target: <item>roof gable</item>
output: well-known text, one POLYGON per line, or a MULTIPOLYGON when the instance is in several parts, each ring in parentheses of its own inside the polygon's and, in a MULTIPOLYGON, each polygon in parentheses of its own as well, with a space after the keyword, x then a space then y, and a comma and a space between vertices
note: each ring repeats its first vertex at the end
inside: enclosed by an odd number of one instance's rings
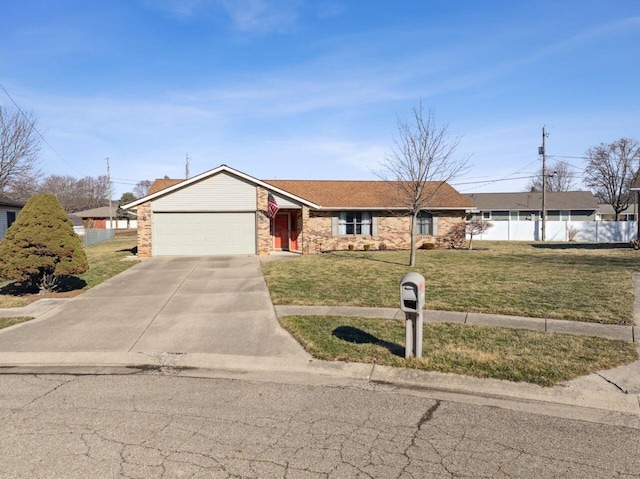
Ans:
POLYGON ((246 174, 225 165, 220 166, 189 179, 182 180, 168 179, 155 180, 146 196, 128 204, 122 206, 122 209, 129 209, 137 206, 141 204, 169 194, 179 189, 185 188, 192 184, 196 183, 221 173, 227 173, 249 182, 257 186, 265 187, 281 194, 295 201, 303 203, 310 207, 317 208, 317 205, 303 198, 295 196, 289 192, 276 188, 246 174))

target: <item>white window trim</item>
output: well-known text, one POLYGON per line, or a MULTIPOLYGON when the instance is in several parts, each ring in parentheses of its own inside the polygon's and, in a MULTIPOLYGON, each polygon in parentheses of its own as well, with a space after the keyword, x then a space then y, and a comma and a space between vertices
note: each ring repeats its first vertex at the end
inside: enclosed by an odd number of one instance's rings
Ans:
POLYGON ((373 224, 372 213, 368 211, 357 211, 351 212, 343 211, 338 213, 338 236, 372 236, 373 224), (356 233, 356 226, 354 223, 354 233, 347 233, 347 228, 348 224, 346 219, 347 213, 360 214, 361 218, 360 224, 362 233, 356 233), (366 227, 367 232, 364 232, 366 227))

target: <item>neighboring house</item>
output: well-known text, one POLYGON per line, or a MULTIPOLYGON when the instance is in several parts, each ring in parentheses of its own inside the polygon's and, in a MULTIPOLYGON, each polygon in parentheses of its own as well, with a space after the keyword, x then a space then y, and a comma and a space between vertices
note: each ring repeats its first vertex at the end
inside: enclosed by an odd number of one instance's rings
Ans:
MULTIPOLYGON (((168 255, 265 254, 275 251, 286 250, 307 253, 348 249, 350 244, 358 250, 369 244, 371 249, 406 249, 410 246, 409 218, 398 199, 397 189, 392 184, 380 181, 335 181, 259 180, 224 165, 186 180, 157 179, 145 197, 123 206, 123 209, 137 209, 138 233, 138 255, 142 257, 168 255), (269 215, 271 198, 279 208, 276 214, 269 215)), ((447 183, 436 192, 430 211, 420 214, 418 243, 435 242, 457 222, 461 222, 474 206, 447 183)), ((438 183, 432 182, 427 188, 435 188, 438 183)))
POLYGON ((105 229, 111 227, 110 221, 113 221, 113 227, 117 229, 125 229, 136 228, 135 215, 129 212, 125 214, 119 209, 119 201, 113 201, 111 207, 105 206, 72 213, 81 218, 86 229, 105 229))
POLYGON ((0 240, 2 240, 5 236, 6 231, 16 219, 19 213, 24 206, 24 203, 14 201, 4 196, 0 195, 0 240))
MULTIPOLYGON (((464 196, 475 205, 478 211, 471 216, 475 219, 481 219, 489 221, 522 221, 529 220, 533 221, 541 220, 542 207, 542 192, 525 192, 521 193, 481 193, 465 194, 464 196)), ((573 191, 569 192, 546 192, 546 215, 547 221, 596 221, 599 206, 593 194, 587 191, 573 191)))
POLYGON ((617 219, 613 207, 609 204, 599 204, 598 215, 598 219, 601 221, 635 221, 637 217, 637 205, 634 203, 628 205, 628 207, 619 213, 617 219))

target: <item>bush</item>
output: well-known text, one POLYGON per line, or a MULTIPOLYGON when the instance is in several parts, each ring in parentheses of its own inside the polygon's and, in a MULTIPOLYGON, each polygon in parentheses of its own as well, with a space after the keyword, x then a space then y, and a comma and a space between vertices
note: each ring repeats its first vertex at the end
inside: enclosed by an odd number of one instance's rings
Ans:
POLYGON ((381 242, 378 247, 379 251, 386 251, 387 249, 387 245, 383 242, 381 242))
POLYGON ((369 244, 364 244, 363 247, 364 251, 369 251, 371 247, 371 245, 369 244))
POLYGON ((425 242, 420 245, 419 249, 424 250, 431 250, 435 249, 435 243, 429 242, 425 242))
POLYGON ((5 238, 0 244, 0 274, 3 278, 21 283, 28 283, 39 288, 41 292, 53 291, 58 286, 60 278, 74 274, 80 274, 88 270, 88 262, 80 240, 73 230, 72 224, 57 198, 51 194, 42 194, 31 197, 7 232, 5 238))
POLYGON ((348 250, 350 251, 354 251, 355 250, 355 246, 353 244, 349 244, 348 246, 348 250))
POLYGON ((450 249, 462 249, 466 247, 466 222, 462 221, 454 224, 446 234, 442 238, 442 247, 450 249))

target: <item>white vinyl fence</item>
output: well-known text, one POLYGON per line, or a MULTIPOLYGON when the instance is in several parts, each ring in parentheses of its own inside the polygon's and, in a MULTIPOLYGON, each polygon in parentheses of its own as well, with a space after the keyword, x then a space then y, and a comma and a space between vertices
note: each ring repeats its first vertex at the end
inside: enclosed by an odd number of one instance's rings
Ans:
MULTIPOLYGON (((629 242, 637 238, 637 221, 618 222, 614 221, 546 221, 546 240, 560 242, 569 241, 572 230, 576 231, 573 240, 580 242, 610 243, 619 242, 629 242)), ((486 233, 474 236, 474 239, 500 241, 536 241, 541 240, 541 221, 492 221, 493 227, 489 228, 486 233)))

